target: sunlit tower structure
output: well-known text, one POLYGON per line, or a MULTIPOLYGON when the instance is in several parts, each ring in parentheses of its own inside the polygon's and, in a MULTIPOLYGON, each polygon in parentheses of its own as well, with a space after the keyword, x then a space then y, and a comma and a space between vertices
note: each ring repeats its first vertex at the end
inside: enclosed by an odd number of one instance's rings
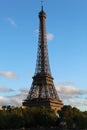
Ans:
POLYGON ((46 14, 43 9, 43 5, 41 8, 41 11, 39 13, 39 19, 40 23, 39 28, 39 33, 38 48, 37 57, 35 73, 33 77, 33 79, 32 84, 27 97, 23 102, 22 106, 24 107, 22 108, 31 107, 43 107, 50 108, 55 110, 59 110, 63 107, 63 103, 62 102, 59 98, 58 94, 55 88, 52 75, 51 74, 49 62, 48 51, 47 47, 47 43, 46 26, 45 22, 46 18, 46 14))

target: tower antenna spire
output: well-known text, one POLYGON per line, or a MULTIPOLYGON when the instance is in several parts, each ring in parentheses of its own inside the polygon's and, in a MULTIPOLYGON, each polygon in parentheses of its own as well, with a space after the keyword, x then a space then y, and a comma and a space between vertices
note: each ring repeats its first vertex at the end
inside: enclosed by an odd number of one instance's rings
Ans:
POLYGON ((41 8, 43 11, 43 2, 44 4, 43 0, 41 0, 41 8))

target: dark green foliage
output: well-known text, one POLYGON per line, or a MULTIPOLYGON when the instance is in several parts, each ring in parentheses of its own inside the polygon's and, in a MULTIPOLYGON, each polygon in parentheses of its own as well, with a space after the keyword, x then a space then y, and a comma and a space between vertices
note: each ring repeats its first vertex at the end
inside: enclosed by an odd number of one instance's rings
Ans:
POLYGON ((60 130, 65 129, 87 129, 87 111, 83 112, 82 112, 78 109, 77 108, 73 108, 70 106, 64 106, 61 111, 58 111, 59 115, 59 117, 57 116, 56 115, 54 111, 50 109, 42 108, 34 108, 36 107, 31 108, 23 109, 20 107, 21 108, 15 107, 17 108, 12 108, 9 106, 7 107, 3 107, 3 110, 0 110, 0 129, 16 129, 16 128, 18 129, 23 127, 28 128, 36 127, 34 128, 43 127, 56 127, 62 129, 60 130))
POLYGON ((6 128, 5 129, 13 128, 17 128, 26 127, 26 128, 33 127, 46 126, 44 127, 52 126, 50 125, 54 126, 57 120, 57 117, 54 111, 49 109, 43 108, 29 108, 25 109, 19 108, 16 108, 12 109, 5 109, 7 110, 3 109, 4 110, 0 111, 0 129, 6 128))
POLYGON ((25 128, 26 126, 28 127, 32 127, 35 126, 33 127, 44 126, 49 126, 53 125, 51 126, 55 125, 55 124, 57 120, 57 118, 55 112, 51 110, 44 108, 27 108, 29 109, 24 109, 23 111, 23 115, 25 122, 25 128))
POLYGON ((10 111, 7 109, 8 110, 0 111, 0 129, 7 128, 5 129, 14 128, 19 128, 23 125, 21 125, 23 121, 22 117, 19 113, 18 115, 16 110, 15 112, 15 109, 10 111))
POLYGON ((69 129, 73 129, 71 128, 75 129, 74 128, 82 129, 86 129, 87 127, 87 112, 82 112, 78 109, 74 107, 73 109, 71 106, 64 106, 60 112, 59 111, 60 118, 60 122, 66 122, 66 127, 69 129))

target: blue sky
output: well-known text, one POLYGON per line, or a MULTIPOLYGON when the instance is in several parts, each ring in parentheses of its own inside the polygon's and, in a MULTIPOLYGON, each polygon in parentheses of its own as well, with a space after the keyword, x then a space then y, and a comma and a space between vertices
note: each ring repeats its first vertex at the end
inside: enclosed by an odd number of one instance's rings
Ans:
MULTIPOLYGON (((53 0, 47 1, 49 0, 44 0, 44 9, 47 15, 46 23, 46 27, 48 42, 48 47, 50 64, 52 75, 54 78, 54 83, 60 97, 63 100, 64 104, 69 104, 73 106, 77 107, 82 110, 87 110, 87 0, 53 0)), ((38 14, 41 8, 40 0, 14 0, 16 1, 8 0, 0 0, 0 106, 5 104, 16 105, 21 105, 22 100, 27 96, 28 91, 31 86, 32 80, 32 76, 34 76, 37 54, 38 39, 38 35, 39 23, 38 14)))

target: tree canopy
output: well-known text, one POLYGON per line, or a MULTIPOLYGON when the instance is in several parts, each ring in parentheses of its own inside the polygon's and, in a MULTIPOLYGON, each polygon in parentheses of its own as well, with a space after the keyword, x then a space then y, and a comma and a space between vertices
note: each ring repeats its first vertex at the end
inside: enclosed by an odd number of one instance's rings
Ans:
POLYGON ((61 130, 65 128, 68 129, 86 129, 87 127, 87 111, 85 111, 83 112, 78 109, 74 107, 68 106, 64 106, 61 110, 60 112, 59 110, 57 115, 53 110, 42 107, 40 108, 34 107, 30 108, 22 109, 22 107, 17 107, 13 108, 9 106, 8 107, 4 106, 3 106, 1 111, 0 109, 0 129, 16 129, 24 127, 27 128, 38 127, 36 128, 41 127, 56 127, 60 129, 58 130, 61 130))

